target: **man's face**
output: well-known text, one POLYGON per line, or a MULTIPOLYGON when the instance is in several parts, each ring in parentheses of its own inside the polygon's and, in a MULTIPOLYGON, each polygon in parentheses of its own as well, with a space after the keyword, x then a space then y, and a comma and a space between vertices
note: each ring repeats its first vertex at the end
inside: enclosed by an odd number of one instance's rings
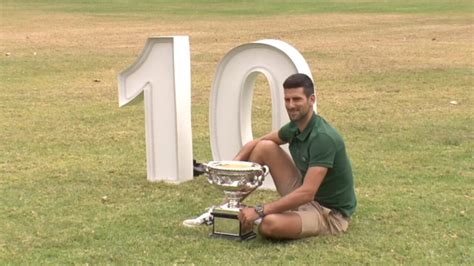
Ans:
POLYGON ((290 120, 296 122, 303 120, 308 114, 308 113, 312 113, 313 109, 313 105, 316 97, 312 94, 309 98, 305 95, 303 86, 298 88, 284 89, 285 106, 289 116, 290 120))

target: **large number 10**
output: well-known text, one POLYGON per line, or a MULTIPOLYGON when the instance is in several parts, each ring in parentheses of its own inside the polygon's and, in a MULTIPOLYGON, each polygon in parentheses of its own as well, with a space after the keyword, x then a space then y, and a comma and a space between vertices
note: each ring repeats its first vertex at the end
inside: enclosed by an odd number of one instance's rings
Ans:
MULTIPOLYGON (((149 38, 141 55, 135 63, 119 75, 119 106, 137 102, 143 96, 145 104, 145 116, 147 159, 147 178, 151 181, 163 180, 177 182, 189 180, 193 178, 192 157, 191 96, 191 78, 189 38, 183 36, 149 38)), ((219 64, 212 87, 210 103, 210 132, 213 160, 230 160, 245 143, 253 139, 251 124, 251 109, 253 90, 257 75, 261 73, 266 77, 270 86, 272 101, 272 127, 274 131, 289 121, 284 106, 283 91, 281 85, 286 77, 294 73, 305 73, 311 77, 311 71, 303 56, 294 48, 288 44, 278 40, 263 40, 236 47, 226 54, 219 64)), ((264 187, 272 187, 272 180, 268 177, 264 187)))

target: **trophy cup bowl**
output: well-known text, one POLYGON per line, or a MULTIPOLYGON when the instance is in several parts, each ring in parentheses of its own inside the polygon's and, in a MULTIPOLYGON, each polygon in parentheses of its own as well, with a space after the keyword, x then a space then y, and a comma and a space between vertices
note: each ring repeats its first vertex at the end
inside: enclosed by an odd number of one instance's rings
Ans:
POLYGON ((224 237, 241 240, 253 239, 256 235, 252 228, 245 228, 240 222, 238 218, 239 211, 246 206, 242 204, 243 199, 257 188, 262 185, 265 177, 269 171, 268 166, 262 166, 256 163, 241 161, 212 161, 205 165, 205 172, 208 177, 208 181, 216 187, 224 192, 229 202, 222 206, 214 208, 212 214, 214 218, 213 229, 211 236, 224 237))

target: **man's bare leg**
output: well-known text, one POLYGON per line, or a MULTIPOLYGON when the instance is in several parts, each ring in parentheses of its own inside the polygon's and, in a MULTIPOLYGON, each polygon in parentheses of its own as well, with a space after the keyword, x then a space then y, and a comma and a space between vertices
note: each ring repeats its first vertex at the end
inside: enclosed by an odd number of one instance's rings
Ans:
POLYGON ((258 163, 262 165, 267 165, 269 169, 277 190, 280 195, 285 195, 295 188, 301 184, 301 180, 300 174, 289 155, 278 145, 271 141, 261 140, 256 146, 250 155, 249 160, 250 161, 258 163))
POLYGON ((302 227, 302 223, 301 218, 298 214, 290 212, 285 213, 273 214, 266 215, 258 229, 260 234, 266 237, 274 239, 298 239, 301 235, 302 227))
MULTIPOLYGON (((301 176, 289 155, 278 145, 271 141, 260 141, 251 153, 249 160, 269 167, 274 182, 278 192, 282 196, 287 194, 301 184, 301 176)), ((302 224, 300 216, 295 213, 288 212, 286 213, 270 214, 265 217, 259 227, 259 231, 263 236, 276 239, 295 239, 300 236, 302 229, 302 224)))

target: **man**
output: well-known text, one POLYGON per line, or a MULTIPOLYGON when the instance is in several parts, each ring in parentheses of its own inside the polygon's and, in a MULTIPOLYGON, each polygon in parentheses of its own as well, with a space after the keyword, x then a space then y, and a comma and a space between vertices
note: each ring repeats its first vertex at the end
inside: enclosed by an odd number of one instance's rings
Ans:
MULTIPOLYGON (((324 235, 334 235, 347 231, 351 215, 355 212, 356 202, 351 164, 342 138, 338 132, 321 117, 313 112, 313 106, 315 102, 314 87, 310 78, 303 74, 293 74, 283 82, 285 105, 291 121, 277 132, 273 132, 246 144, 233 160, 250 161, 269 166, 271 174, 277 190, 281 196, 278 200, 268 203, 242 209, 239 218, 244 225, 250 226, 260 218, 259 233, 266 237, 276 239, 296 239, 309 236, 324 235), (291 158, 279 145, 289 143, 291 158)), ((197 218, 184 221, 185 225, 191 226, 193 222, 204 223, 211 221, 208 212, 197 218)))

